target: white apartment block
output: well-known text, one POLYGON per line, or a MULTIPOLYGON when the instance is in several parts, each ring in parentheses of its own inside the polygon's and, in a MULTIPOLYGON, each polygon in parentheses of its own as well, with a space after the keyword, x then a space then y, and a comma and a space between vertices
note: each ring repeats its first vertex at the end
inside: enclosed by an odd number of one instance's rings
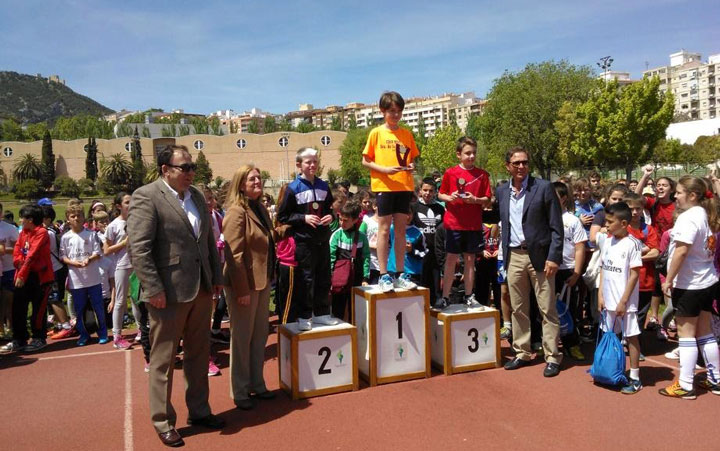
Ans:
POLYGON ((704 119, 713 119, 720 116, 720 106, 717 99, 720 95, 720 89, 716 81, 716 75, 720 73, 720 54, 711 55, 706 63, 702 62, 700 54, 683 50, 670 55, 670 65, 649 69, 643 72, 643 77, 656 76, 660 77, 660 89, 664 92, 671 91, 675 97, 675 112, 686 114, 691 120, 704 119))
MULTIPOLYGON (((474 113, 480 114, 485 104, 484 100, 476 98, 473 92, 458 94, 445 94, 438 96, 415 98, 410 98, 406 100, 402 117, 402 121, 407 123, 416 133, 421 119, 424 123, 427 137, 433 135, 437 128, 445 126, 449 124, 453 115, 459 127, 464 130, 467 125, 469 116, 474 113)), ((355 115, 358 127, 366 127, 381 123, 384 117, 377 104, 371 105, 354 104, 346 106, 345 113, 347 119, 351 113, 355 115)))

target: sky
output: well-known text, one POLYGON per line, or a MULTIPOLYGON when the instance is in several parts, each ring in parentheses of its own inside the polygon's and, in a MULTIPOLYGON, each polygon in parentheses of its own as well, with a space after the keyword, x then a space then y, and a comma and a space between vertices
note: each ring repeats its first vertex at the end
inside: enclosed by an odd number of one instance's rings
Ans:
POLYGON ((564 59, 573 64, 593 66, 604 55, 614 58, 611 69, 631 73, 632 78, 640 78, 644 68, 669 65, 669 54, 685 49, 707 55, 720 53, 720 3, 716 0, 607 0, 602 2, 498 0, 454 1, 318 1, 306 0, 166 1, 0 0, 0 70, 60 75, 70 88, 115 110, 176 109, 205 114, 228 108, 240 112, 255 108, 279 114, 298 109, 300 103, 311 103, 317 108, 354 102, 375 103, 383 91, 396 90, 406 98, 473 91, 483 99, 503 71, 521 71, 528 63, 564 59))

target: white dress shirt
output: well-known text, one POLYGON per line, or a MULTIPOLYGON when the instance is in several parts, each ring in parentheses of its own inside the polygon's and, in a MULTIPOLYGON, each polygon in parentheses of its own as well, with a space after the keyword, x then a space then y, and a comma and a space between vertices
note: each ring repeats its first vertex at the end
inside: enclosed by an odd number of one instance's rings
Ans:
POLYGON ((180 197, 178 192, 176 191, 163 179, 163 181, 177 200, 183 210, 186 214, 193 230, 194 236, 198 238, 200 230, 200 218, 199 211, 193 201, 189 191, 184 192, 183 198, 180 197))

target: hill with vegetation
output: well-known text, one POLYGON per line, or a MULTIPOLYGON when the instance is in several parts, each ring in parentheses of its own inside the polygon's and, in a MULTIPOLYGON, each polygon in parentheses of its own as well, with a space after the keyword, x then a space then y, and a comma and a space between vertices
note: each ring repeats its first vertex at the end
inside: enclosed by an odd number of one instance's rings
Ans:
POLYGON ((12 119, 24 125, 42 122, 53 124, 58 118, 84 114, 96 116, 112 113, 114 111, 89 98, 77 93, 61 83, 50 81, 46 77, 23 74, 7 71, 0 71, 0 119, 12 119))

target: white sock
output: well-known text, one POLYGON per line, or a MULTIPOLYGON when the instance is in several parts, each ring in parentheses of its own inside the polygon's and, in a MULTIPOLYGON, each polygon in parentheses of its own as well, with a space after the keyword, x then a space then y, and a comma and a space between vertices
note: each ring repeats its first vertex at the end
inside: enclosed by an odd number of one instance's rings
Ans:
POLYGON ((631 368, 630 371, 630 378, 634 380, 640 380, 639 373, 639 368, 631 368))
POLYGON ((503 324, 503 326, 509 329, 512 329, 512 322, 510 321, 504 321, 503 324))
POLYGON ((718 384, 720 379, 720 373, 717 371, 720 364, 720 353, 717 342, 713 334, 709 334, 697 339, 697 345, 705 360, 707 372, 707 380, 715 384, 718 384))
POLYGON ((688 391, 693 389, 694 376, 695 366, 697 362, 698 354, 698 349, 696 339, 694 338, 679 338, 680 373, 679 380, 680 385, 683 389, 688 391))
POLYGON ((67 322, 67 321, 63 323, 62 326, 63 329, 68 330, 72 328, 72 327, 69 322, 67 322))

